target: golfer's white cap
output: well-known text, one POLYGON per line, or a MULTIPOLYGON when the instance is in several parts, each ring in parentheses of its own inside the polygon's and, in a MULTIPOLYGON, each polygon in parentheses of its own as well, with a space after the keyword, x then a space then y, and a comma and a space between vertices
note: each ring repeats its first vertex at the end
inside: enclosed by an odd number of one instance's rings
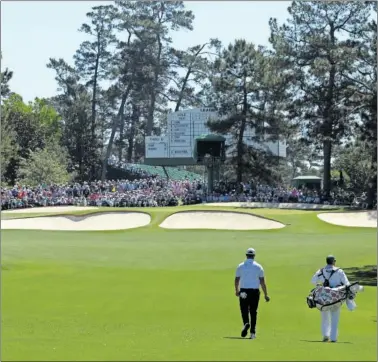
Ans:
POLYGON ((254 256, 255 254, 255 250, 252 248, 248 248, 246 252, 246 255, 249 255, 254 256))

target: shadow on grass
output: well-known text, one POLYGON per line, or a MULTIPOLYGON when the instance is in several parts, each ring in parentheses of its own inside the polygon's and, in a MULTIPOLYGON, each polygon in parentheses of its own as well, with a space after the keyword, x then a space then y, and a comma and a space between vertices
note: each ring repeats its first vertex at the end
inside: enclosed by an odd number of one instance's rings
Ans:
POLYGON ((232 337, 222 337, 225 339, 240 340, 249 340, 250 338, 237 337, 233 336, 234 337, 230 336, 232 337))
POLYGON ((351 283, 355 282, 359 282, 363 285, 370 286, 377 286, 377 266, 375 265, 368 265, 361 267, 357 267, 343 268, 344 271, 348 277, 348 278, 351 283))
MULTIPOLYGON (((316 343, 333 344, 329 342, 324 342, 320 340, 300 340, 301 342, 316 343)), ((335 342, 338 344, 353 344, 350 342, 335 342)))

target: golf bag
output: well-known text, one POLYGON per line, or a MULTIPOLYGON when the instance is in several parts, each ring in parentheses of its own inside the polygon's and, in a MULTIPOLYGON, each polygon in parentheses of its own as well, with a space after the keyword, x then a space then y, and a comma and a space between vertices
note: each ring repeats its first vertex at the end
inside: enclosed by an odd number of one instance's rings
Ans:
MULTIPOLYGON (((338 308, 346 301, 350 301, 354 307, 349 307, 352 311, 355 307, 354 300, 358 292, 363 290, 363 286, 360 286, 358 282, 356 282, 346 286, 344 285, 339 287, 333 288, 322 286, 318 286, 312 290, 307 298, 307 304, 309 308, 316 308, 321 311, 325 311, 332 310, 338 308)), ((348 302, 348 309, 350 304, 348 302)))

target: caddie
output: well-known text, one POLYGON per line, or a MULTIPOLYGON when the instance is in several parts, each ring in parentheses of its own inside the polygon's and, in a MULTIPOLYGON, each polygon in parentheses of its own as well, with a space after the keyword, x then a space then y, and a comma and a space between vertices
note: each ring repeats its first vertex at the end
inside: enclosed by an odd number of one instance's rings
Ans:
MULTIPOLYGON (((344 285, 351 285, 346 275, 342 269, 336 267, 336 258, 332 255, 326 256, 326 266, 318 270, 317 271, 312 278, 311 283, 315 285, 315 286, 320 284, 326 287, 335 288, 344 285)), ((338 334, 338 327, 340 315, 341 307, 340 305, 336 305, 332 310, 321 311, 321 329, 323 337, 323 342, 337 342, 338 334)))

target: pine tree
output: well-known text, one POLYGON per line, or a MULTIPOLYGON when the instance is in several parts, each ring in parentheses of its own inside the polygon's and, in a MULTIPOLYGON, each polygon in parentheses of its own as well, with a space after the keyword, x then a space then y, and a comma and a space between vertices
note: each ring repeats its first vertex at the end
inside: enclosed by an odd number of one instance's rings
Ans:
POLYGON ((271 19, 271 41, 278 56, 290 60, 291 66, 297 75, 295 80, 297 91, 292 101, 291 116, 299 120, 307 134, 307 138, 321 148, 323 153, 324 173, 323 187, 325 192, 328 197, 331 189, 331 166, 332 146, 339 143, 351 134, 353 122, 353 116, 346 111, 346 104, 353 95, 348 86, 350 82, 343 77, 344 73, 353 72, 355 61, 354 44, 348 41, 348 37, 366 24, 371 13, 369 7, 363 2, 310 2, 294 1, 288 9, 290 17, 286 24, 279 27, 276 20, 271 19))

